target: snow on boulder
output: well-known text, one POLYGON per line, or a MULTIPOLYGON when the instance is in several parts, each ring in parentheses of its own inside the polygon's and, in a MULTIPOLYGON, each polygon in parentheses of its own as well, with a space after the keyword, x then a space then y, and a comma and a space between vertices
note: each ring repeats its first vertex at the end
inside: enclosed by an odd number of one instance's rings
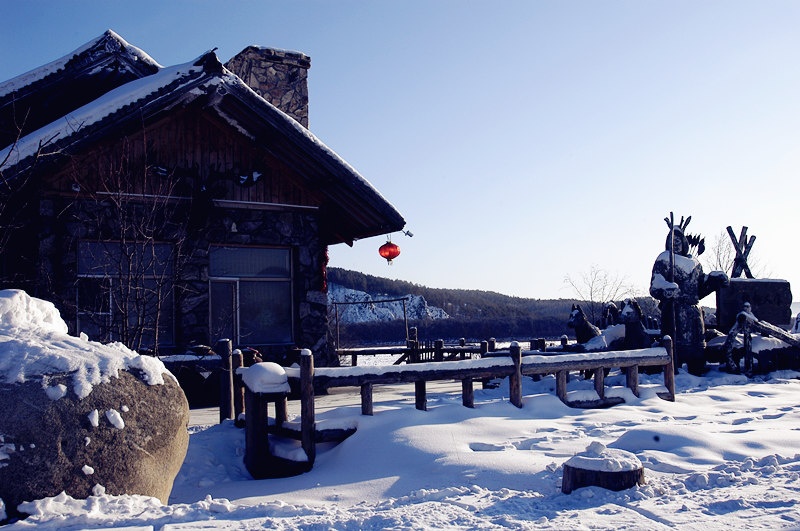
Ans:
POLYGON ((9 517, 17 516, 19 503, 55 496, 62 492, 76 498, 88 498, 96 485, 101 485, 111 494, 136 494, 155 497, 166 503, 188 447, 189 408, 184 394, 174 378, 159 360, 136 353, 119 344, 107 345, 68 335, 66 326, 53 304, 32 297, 19 290, 0 291, 0 412, 0 495, 9 517))
POLYGON ((17 328, 55 332, 65 334, 68 330, 66 323, 61 319, 60 314, 53 303, 30 297, 25 291, 12 289, 0 291, 0 329, 5 330, 17 328))
POLYGON ((85 336, 75 337, 67 334, 67 326, 52 303, 31 297, 26 292, 19 290, 1 290, 0 295, 0 384, 23 383, 32 378, 36 380, 47 374, 72 374, 71 385, 66 386, 79 398, 85 398, 96 384, 107 382, 122 370, 135 371, 150 385, 164 384, 164 374, 175 380, 159 359, 148 356, 142 356, 119 343, 106 345, 88 340, 85 336))

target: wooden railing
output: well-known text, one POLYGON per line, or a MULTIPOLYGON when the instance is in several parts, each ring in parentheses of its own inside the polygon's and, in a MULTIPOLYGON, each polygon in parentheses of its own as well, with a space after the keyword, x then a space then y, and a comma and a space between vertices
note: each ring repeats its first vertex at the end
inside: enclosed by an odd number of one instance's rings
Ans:
MULTIPOLYGON (((658 394, 662 399, 675 401, 674 369, 671 339, 665 338, 659 347, 637 350, 544 355, 538 351, 523 351, 519 345, 512 344, 508 356, 445 363, 433 362, 399 366, 314 368, 313 357, 309 350, 302 351, 300 369, 286 369, 287 376, 299 386, 301 406, 301 431, 297 436, 311 464, 316 454, 315 389, 352 386, 360 388, 362 415, 372 415, 374 384, 415 383, 415 407, 420 410, 427 410, 426 382, 441 380, 460 380, 462 384, 462 404, 467 407, 474 407, 473 381, 509 377, 510 402, 517 407, 522 407, 522 375, 556 375, 556 394, 566 404, 572 407, 605 407, 623 402, 621 397, 606 397, 605 369, 620 368, 625 371, 625 385, 634 395, 639 396, 638 381, 638 367, 643 366, 662 366, 665 391, 658 394), (566 391, 569 371, 594 371, 594 388, 598 396, 595 400, 570 401, 566 391)), ((259 418, 256 424, 267 423, 266 411, 248 411, 248 426, 251 414, 259 418)), ((262 451, 267 442, 265 437, 262 445, 254 447, 253 452, 262 451)), ((245 394, 257 394, 246 388, 245 394)), ((249 445, 246 452, 251 452, 249 445)))
MULTIPOLYGON (((406 346, 351 348, 337 349, 336 354, 342 357, 350 357, 352 366, 357 366, 359 356, 391 355, 400 356, 392 363, 395 365, 416 363, 449 361, 470 359, 476 356, 484 357, 487 353, 502 352, 508 353, 508 349, 496 350, 496 339, 481 341, 479 345, 467 345, 463 339, 456 345, 445 344, 444 340, 437 340, 431 343, 427 343, 416 341, 409 341, 406 346)), ((540 339, 530 340, 530 350, 545 351, 546 340, 540 339)))

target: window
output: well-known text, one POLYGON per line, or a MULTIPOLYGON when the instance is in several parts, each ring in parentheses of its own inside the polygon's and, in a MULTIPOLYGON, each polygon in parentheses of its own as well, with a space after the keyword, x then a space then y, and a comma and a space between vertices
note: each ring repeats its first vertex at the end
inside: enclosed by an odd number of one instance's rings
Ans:
POLYGON ((229 338, 239 345, 289 344, 293 342, 291 271, 291 256, 288 248, 211 247, 209 273, 210 322, 212 341, 223 338, 229 338))
POLYGON ((152 348, 174 344, 173 256, 174 248, 171 244, 157 243, 91 242, 83 241, 78 244, 78 281, 77 285, 78 331, 86 333, 91 339, 104 342, 119 341, 132 349, 152 348))

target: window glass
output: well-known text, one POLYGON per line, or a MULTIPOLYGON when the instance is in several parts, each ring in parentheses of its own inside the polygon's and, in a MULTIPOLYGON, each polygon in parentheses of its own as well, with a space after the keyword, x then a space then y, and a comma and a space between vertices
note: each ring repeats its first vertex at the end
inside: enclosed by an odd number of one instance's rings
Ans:
POLYGON ((84 241, 79 243, 78 256, 78 275, 116 276, 133 276, 137 275, 150 277, 166 275, 171 275, 173 270, 172 245, 164 243, 124 243, 115 241, 103 242, 90 242, 84 241))
POLYGON ((78 297, 78 320, 77 325, 79 333, 85 333, 90 339, 108 341, 111 317, 110 308, 111 283, 109 278, 79 278, 77 283, 78 297))
POLYGON ((209 270, 210 274, 210 329, 213 341, 227 337, 241 345, 287 344, 293 342, 293 310, 291 280, 291 254, 289 249, 280 248, 215 247, 210 250, 209 270))
POLYGON ((214 340, 223 339, 228 339, 235 340, 234 331, 236 327, 235 295, 236 285, 236 281, 212 281, 210 284, 211 335, 214 340))
POLYGON ((290 258, 289 249, 230 247, 217 247, 211 249, 210 268, 210 275, 214 277, 263 278, 290 278, 290 258))
POLYGON ((165 243, 125 243, 117 241, 99 242, 81 241, 78 245, 77 269, 79 278, 77 288, 78 328, 92 339, 100 341, 122 341, 130 348, 137 349, 174 344, 173 247, 165 243))
POLYGON ((240 307, 240 344, 253 344, 286 343, 291 342, 291 299, 290 286, 288 282, 265 282, 241 281, 239 285, 240 307))

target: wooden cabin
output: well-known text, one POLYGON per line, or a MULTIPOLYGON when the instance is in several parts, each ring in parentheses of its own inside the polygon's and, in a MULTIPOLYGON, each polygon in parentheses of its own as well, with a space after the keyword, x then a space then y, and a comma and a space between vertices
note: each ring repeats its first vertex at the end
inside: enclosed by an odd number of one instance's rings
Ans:
POLYGON ((21 289, 55 303, 73 334, 86 333, 93 341, 120 341, 134 349, 162 353, 185 352, 229 337, 237 347, 253 347, 277 362, 295 348, 310 348, 318 365, 331 365, 335 358, 328 348, 326 272, 328 246, 401 230, 406 221, 367 180, 307 129, 307 72, 311 60, 301 53, 250 46, 224 66, 213 51, 181 65, 164 67, 111 31, 62 58, 0 85, 0 287, 21 289))

